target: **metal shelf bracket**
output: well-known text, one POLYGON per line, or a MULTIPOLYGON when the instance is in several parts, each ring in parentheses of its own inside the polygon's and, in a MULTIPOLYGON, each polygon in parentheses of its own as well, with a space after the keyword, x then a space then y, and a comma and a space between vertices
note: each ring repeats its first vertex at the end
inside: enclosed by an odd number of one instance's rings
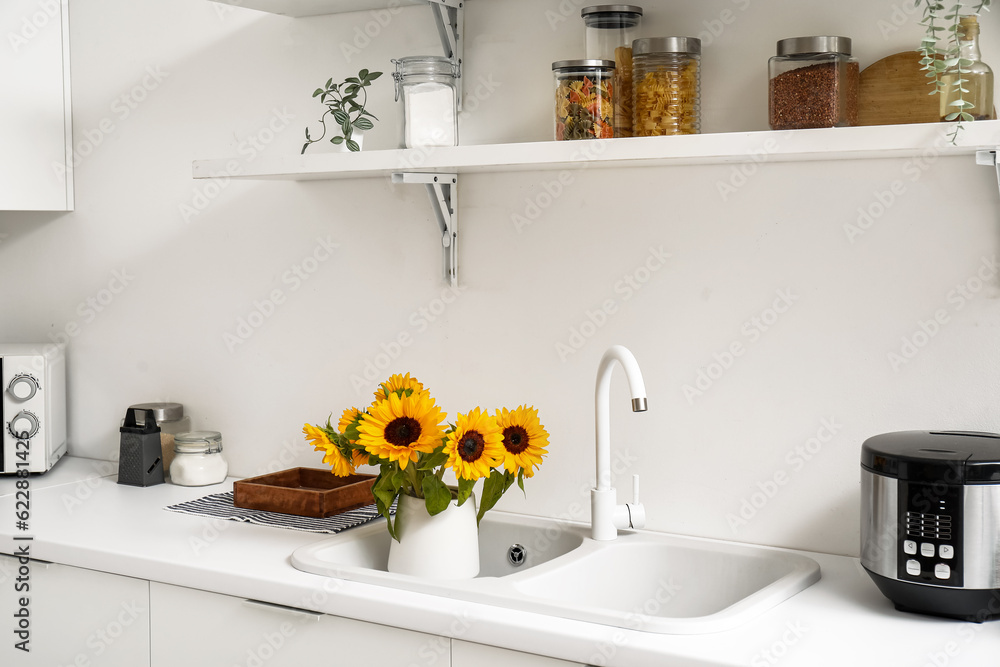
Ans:
POLYGON ((998 190, 1000 190, 1000 162, 997 161, 997 154, 1000 148, 990 150, 978 150, 976 153, 976 163, 979 165, 990 166, 996 169, 998 184, 998 190))
POLYGON ((391 173, 391 182, 395 184, 425 184, 440 229, 443 258, 442 262, 444 279, 452 286, 458 286, 458 173, 417 173, 391 173))
POLYGON ((463 94, 462 75, 464 51, 464 0, 425 0, 431 7, 445 56, 455 62, 458 75, 456 82, 458 109, 461 110, 463 94))

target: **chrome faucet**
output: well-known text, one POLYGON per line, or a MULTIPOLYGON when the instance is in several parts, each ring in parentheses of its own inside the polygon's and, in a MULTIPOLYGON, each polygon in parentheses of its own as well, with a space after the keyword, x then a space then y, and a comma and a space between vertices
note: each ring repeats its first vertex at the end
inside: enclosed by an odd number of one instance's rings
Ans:
POLYGON ((632 411, 641 413, 647 409, 646 394, 643 379, 636 359, 628 349, 615 344, 606 351, 600 362, 597 375, 595 400, 596 450, 596 488, 591 490, 592 536, 595 540, 616 540, 618 529, 641 528, 645 526, 645 510, 638 498, 638 475, 633 475, 633 503, 618 504, 616 491, 611 485, 611 468, 609 410, 611 377, 614 362, 618 362, 625 372, 632 399, 632 411))

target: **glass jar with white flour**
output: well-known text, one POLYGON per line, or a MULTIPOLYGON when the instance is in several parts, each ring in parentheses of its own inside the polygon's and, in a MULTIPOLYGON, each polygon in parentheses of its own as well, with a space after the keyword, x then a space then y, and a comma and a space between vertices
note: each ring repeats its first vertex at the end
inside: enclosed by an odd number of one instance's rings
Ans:
POLYGON ((401 148, 458 146, 457 106, 458 102, 456 80, 460 74, 457 65, 447 58, 439 56, 411 56, 392 60, 396 65, 396 71, 393 75, 396 85, 396 100, 403 99, 401 143, 401 148))
POLYGON ((228 464, 222 454, 222 440, 220 432, 210 431, 196 431, 174 435, 174 459, 170 466, 171 483, 184 486, 205 486, 223 482, 228 474, 228 464))

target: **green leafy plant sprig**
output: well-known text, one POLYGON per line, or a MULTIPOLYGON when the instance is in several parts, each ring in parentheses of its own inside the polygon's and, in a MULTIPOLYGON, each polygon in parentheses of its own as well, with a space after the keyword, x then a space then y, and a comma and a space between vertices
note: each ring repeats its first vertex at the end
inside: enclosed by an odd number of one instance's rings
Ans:
POLYGON ((943 75, 950 70, 959 75, 952 85, 952 90, 958 94, 950 104, 955 109, 945 116, 944 121, 959 121, 948 137, 953 145, 963 128, 963 122, 971 122, 975 119, 967 110, 975 106, 963 97, 970 91, 963 87, 968 81, 963 77, 968 72, 964 69, 973 63, 969 60, 961 58, 961 33, 960 22, 963 15, 978 15, 983 11, 988 11, 992 0, 979 0, 966 11, 963 2, 947 5, 939 0, 914 0, 914 6, 923 6, 923 14, 920 22, 926 29, 920 45, 921 63, 934 88, 929 94, 948 95, 948 83, 943 80, 943 75), (946 40, 944 49, 937 46, 941 40, 946 40))
POLYGON ((353 138, 354 132, 371 130, 374 126, 373 120, 379 119, 367 110, 367 87, 382 75, 382 72, 371 72, 367 69, 361 69, 356 77, 349 77, 339 84, 334 84, 331 77, 322 88, 318 88, 312 93, 313 98, 319 97, 321 101, 327 108, 319 120, 323 130, 318 138, 312 139, 308 126, 305 130, 306 141, 301 150, 302 155, 310 145, 323 140, 329 131, 327 124, 328 116, 332 116, 333 121, 338 132, 328 140, 335 145, 345 144, 349 151, 356 152, 361 150, 360 146, 353 138))

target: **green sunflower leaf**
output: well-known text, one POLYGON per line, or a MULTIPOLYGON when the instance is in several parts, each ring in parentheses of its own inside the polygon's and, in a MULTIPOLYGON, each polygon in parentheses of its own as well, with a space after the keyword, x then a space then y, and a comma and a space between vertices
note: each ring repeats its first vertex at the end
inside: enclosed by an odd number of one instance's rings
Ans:
POLYGON ((433 475, 429 475, 424 477, 421 483, 422 488, 428 513, 432 516, 436 515, 447 509, 452 497, 451 491, 443 482, 433 475))
POLYGON ((417 470, 422 471, 431 471, 446 463, 448 459, 448 455, 442 451, 436 451, 435 453, 423 455, 418 464, 417 470))
POLYGON ((469 480, 462 478, 458 478, 458 490, 457 505, 461 507, 471 495, 476 483, 476 480, 469 480))
POLYGON ((504 472, 493 470, 488 478, 485 479, 483 487, 482 497, 477 517, 477 525, 486 512, 493 508, 502 496, 507 486, 504 472))

